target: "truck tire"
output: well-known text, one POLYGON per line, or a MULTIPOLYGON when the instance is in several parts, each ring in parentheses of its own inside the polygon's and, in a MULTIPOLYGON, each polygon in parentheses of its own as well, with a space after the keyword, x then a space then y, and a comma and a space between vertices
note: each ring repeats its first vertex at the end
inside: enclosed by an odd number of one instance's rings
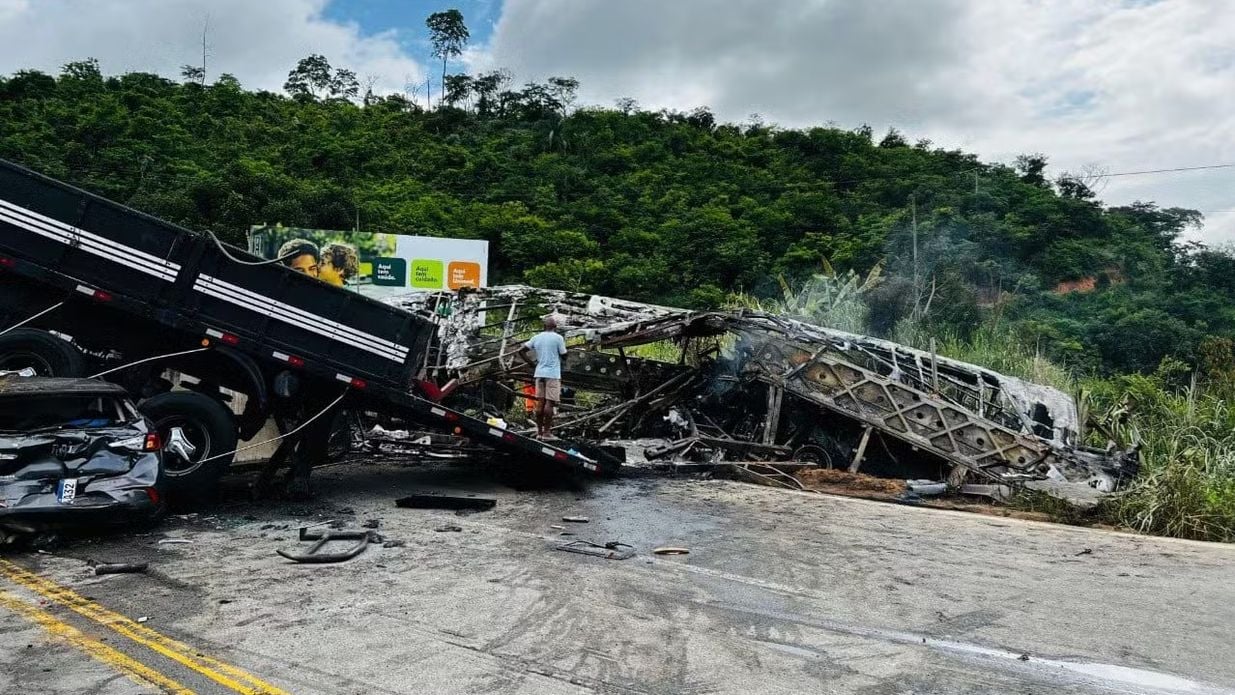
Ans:
POLYGON ((217 490, 218 481, 232 462, 238 439, 236 421, 231 411, 218 401, 201 393, 185 391, 174 391, 157 395, 143 402, 138 408, 153 424, 164 444, 164 476, 166 493, 174 502, 199 501, 212 497, 217 490), (187 460, 169 447, 173 428, 179 428, 194 450, 187 460))
POLYGON ((28 367, 33 367, 39 376, 56 377, 86 377, 87 368, 84 356, 73 344, 46 331, 28 328, 17 328, 0 336, 0 370, 18 370, 28 367))

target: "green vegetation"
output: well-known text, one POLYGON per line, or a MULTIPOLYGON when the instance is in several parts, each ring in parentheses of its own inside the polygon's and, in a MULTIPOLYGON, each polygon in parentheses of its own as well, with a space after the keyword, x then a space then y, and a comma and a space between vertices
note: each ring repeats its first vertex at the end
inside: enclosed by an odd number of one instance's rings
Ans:
POLYGON ((183 84, 144 72, 105 77, 96 61, 71 62, 56 76, 25 70, 0 79, 0 156, 189 227, 212 230, 240 246, 250 225, 265 224, 488 239, 493 282, 520 282, 691 307, 718 306, 737 293, 749 305, 816 315, 827 324, 926 346, 933 336, 940 352, 1085 394, 1082 402, 1116 431, 1089 435, 1137 435, 1144 444, 1145 476, 1109 513, 1122 524, 1149 532, 1230 540, 1235 523, 1235 420, 1228 397, 1235 392, 1230 346, 1235 334, 1235 256, 1181 239, 1201 219, 1197 212, 1147 203, 1105 208, 1080 176, 1045 177, 1046 158, 1028 154, 1011 165, 981 162, 975 155, 908 140, 895 130, 876 138, 869 128, 784 129, 759 122, 720 124, 706 108, 683 112, 641 110, 629 99, 612 108, 572 108, 578 83, 563 77, 517 87, 504 70, 477 75, 445 73, 468 37, 459 17, 443 16, 436 20, 434 54, 443 61, 444 93, 431 111, 417 101, 418 93, 377 97, 322 56, 309 56, 290 71, 285 94, 247 91, 228 74, 207 85, 203 71, 186 69, 183 84))
MULTIPOLYGON (((509 74, 447 75, 446 105, 427 111, 409 96, 363 94, 354 75, 312 55, 291 70, 284 95, 246 91, 229 75, 203 85, 194 73, 181 84, 144 72, 106 77, 94 61, 71 62, 57 77, 26 70, 0 80, 0 155, 192 228, 208 228, 239 244, 252 224, 362 230, 489 239, 493 280, 584 290, 673 305, 716 306, 735 290, 765 299, 781 296, 781 283, 797 288, 827 261, 841 275, 883 264, 883 280, 868 297, 868 330, 891 336, 898 322, 915 314, 932 332, 965 338, 992 313, 1042 353, 1082 373, 1152 371, 1166 355, 1194 364, 1205 337, 1235 335, 1235 257, 1179 240, 1200 218, 1195 212, 1144 204, 1105 209, 1076 178, 1045 179, 1043 157, 1025 156, 1012 166, 981 162, 971 154, 908 141, 895 131, 876 139, 868 128, 791 130, 758 123, 719 124, 708 110, 647 112, 625 101, 619 109, 571 108, 578 82, 564 77, 515 88, 509 74), (1066 281, 1091 291, 1055 292, 1066 281), (912 253, 916 212, 917 262, 912 253)), ((455 26, 438 53, 446 61, 462 39, 455 26)))

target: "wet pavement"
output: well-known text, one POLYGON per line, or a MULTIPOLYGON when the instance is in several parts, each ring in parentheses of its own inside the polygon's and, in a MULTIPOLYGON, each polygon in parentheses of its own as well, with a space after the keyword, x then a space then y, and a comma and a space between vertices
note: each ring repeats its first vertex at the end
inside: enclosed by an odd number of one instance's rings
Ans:
MULTIPOLYGON (((1235 548, 791 492, 725 481, 637 478, 566 488, 515 490, 486 468, 365 465, 319 471, 320 498, 310 503, 250 503, 239 499, 244 479, 233 480, 233 500, 140 535, 118 535, 76 542, 46 553, 13 554, 8 560, 119 614, 213 662, 196 669, 59 603, 53 587, 0 585, 5 590, 196 692, 262 692, 258 683, 294 693, 1108 693, 1235 693, 1235 585, 1235 548), (295 566, 274 553, 294 546, 296 527, 332 520, 357 528, 368 519, 397 547, 372 546, 348 564, 295 566), (394 498, 413 492, 475 493, 499 500, 494 510, 469 514, 394 507, 394 498), (638 555, 618 561, 554 551, 555 544, 576 539, 632 543, 638 555), (146 561, 146 575, 94 576, 87 561, 146 561), (688 556, 654 556, 652 548, 683 545, 688 556), (253 682, 223 678, 229 667, 253 676, 253 682), (564 523, 562 516, 588 516, 586 524, 564 523)), ((159 691, 23 616, 0 606, 0 692, 135 693, 159 691)))

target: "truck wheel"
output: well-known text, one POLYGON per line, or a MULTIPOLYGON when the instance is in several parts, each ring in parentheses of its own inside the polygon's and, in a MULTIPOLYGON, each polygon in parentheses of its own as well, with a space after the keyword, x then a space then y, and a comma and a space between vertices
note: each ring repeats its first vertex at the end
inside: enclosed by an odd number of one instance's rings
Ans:
POLYGON ((165 487, 169 497, 182 501, 208 499, 216 490, 218 481, 233 460, 238 438, 234 416, 224 405, 204 394, 184 391, 174 391, 157 395, 143 402, 138 408, 150 419, 164 444, 164 465, 165 487))
POLYGON ((0 370, 10 370, 14 371, 29 367, 34 369, 38 376, 55 377, 82 377, 87 375, 84 355, 71 343, 44 330, 25 328, 17 328, 0 336, 0 370))

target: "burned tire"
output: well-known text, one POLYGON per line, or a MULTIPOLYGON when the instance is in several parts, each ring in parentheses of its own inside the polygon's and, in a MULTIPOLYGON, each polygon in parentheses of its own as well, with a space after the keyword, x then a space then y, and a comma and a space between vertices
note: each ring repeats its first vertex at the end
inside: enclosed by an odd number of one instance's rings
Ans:
POLYGON ((237 428, 234 417, 230 410, 214 399, 200 393, 183 391, 162 393, 145 401, 138 407, 152 422, 164 444, 164 474, 165 488, 172 501, 199 501, 209 498, 216 492, 219 479, 231 464, 238 441, 237 428), (176 428, 189 446, 185 447, 178 442, 174 432, 176 428))
POLYGON ((833 467, 833 457, 827 450, 820 446, 809 444, 797 449, 792 456, 793 460, 805 463, 812 463, 821 468, 829 469, 833 467))
POLYGON ((54 377, 87 377, 87 368, 84 356, 73 344, 46 331, 27 328, 17 328, 0 336, 0 370, 18 370, 28 367, 33 368, 39 376, 54 377))

